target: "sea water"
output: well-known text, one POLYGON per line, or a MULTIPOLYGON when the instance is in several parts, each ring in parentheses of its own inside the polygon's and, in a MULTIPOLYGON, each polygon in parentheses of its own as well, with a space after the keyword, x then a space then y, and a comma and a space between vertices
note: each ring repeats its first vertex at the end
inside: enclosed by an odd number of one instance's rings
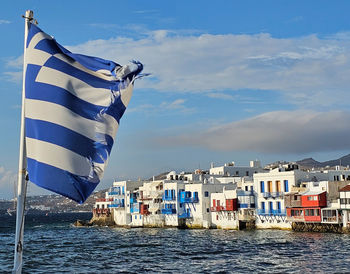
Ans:
MULTIPOLYGON (((90 214, 49 214, 48 216, 38 215, 26 216, 23 259, 24 263, 23 273, 139 273, 143 272, 160 273, 204 273, 297 272, 350 272, 350 235, 334 234, 309 233, 275 230, 264 230, 246 231, 164 228, 139 228, 75 227, 71 224, 77 219, 89 219, 90 214)), ((14 217, 3 215, 0 221, 0 273, 6 273, 11 271, 13 265, 15 221, 14 217)))

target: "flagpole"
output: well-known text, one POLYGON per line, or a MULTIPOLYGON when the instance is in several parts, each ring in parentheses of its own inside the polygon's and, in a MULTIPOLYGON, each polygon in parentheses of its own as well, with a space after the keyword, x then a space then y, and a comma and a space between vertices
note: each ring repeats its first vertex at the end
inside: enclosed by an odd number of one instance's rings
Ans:
POLYGON ((25 113, 24 109, 25 95, 25 82, 26 60, 26 47, 29 25, 33 18, 33 11, 27 10, 24 17, 25 19, 24 44, 23 76, 22 97, 21 123, 20 136, 19 162, 18 173, 17 205, 16 224, 15 247, 14 264, 13 273, 21 273, 22 271, 23 240, 24 226, 24 216, 26 193, 27 187, 26 168, 27 164, 26 157, 25 134, 25 113))

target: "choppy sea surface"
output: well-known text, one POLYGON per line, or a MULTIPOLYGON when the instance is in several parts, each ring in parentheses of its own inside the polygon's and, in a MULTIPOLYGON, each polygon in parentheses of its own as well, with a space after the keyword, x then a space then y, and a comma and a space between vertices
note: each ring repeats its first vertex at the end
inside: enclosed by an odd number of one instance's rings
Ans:
MULTIPOLYGON (((77 219, 90 219, 90 214, 52 214, 48 216, 34 215, 26 217, 23 261, 24 259, 23 273, 135 273, 146 272, 157 273, 161 272, 170 273, 209 273, 292 272, 300 272, 337 273, 350 271, 350 235, 309 233, 273 230, 239 231, 215 230, 156 229, 136 228, 132 229, 100 227, 75 227, 71 224, 77 219)), ((15 219, 9 216, 2 215, 0 221, 0 273, 7 273, 11 271, 13 266, 15 219)))

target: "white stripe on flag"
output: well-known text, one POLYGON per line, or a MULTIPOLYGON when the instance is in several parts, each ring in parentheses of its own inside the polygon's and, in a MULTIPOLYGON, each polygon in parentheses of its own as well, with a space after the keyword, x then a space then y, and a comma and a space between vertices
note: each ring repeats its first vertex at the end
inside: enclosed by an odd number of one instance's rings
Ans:
POLYGON ((101 139, 96 137, 96 133, 106 134, 114 138, 118 129, 118 124, 116 120, 109 115, 105 114, 100 118, 104 120, 100 122, 88 119, 80 116, 68 109, 60 105, 53 103, 44 101, 29 99, 25 100, 26 117, 28 118, 40 120, 50 122, 70 129, 95 141, 101 142, 101 139))
POLYGON ((51 57, 52 57, 52 54, 39 50, 35 49, 28 49, 26 55, 26 64, 31 64, 36 65, 43 66, 47 60, 51 57))
POLYGON ((44 83, 62 88, 68 91, 72 94, 78 97, 83 100, 93 104, 106 107, 110 105, 112 101, 112 95, 111 90, 102 88, 97 88, 93 87, 82 81, 76 78, 57 70, 47 67, 42 67, 39 72, 35 81, 39 82, 44 83))
POLYGON ((121 94, 121 99, 125 107, 127 107, 130 101, 133 91, 133 86, 132 82, 130 83, 129 84, 126 89, 124 89, 120 90, 121 94))
POLYGON ((45 39, 52 40, 52 37, 47 34, 43 32, 39 32, 35 34, 32 38, 27 48, 27 50, 30 49, 34 49, 37 44, 42 40, 45 39))
MULTIPOLYGON (((46 142, 39 140, 26 137, 27 153, 27 157, 35 160, 39 162, 53 166, 79 176, 88 176, 91 174, 92 168, 91 162, 86 158, 65 148, 46 142)), ((105 164, 92 163, 98 169, 94 169, 99 173, 98 176, 100 177, 104 170, 105 164)))
POLYGON ((104 74, 102 70, 96 72, 88 69, 76 61, 75 61, 71 58, 66 56, 65 54, 54 54, 56 55, 52 55, 55 57, 78 69, 96 77, 103 79, 103 80, 112 81, 116 80, 116 77, 111 75, 110 71, 106 70, 104 70, 105 72, 104 74), (107 74, 107 73, 110 75, 109 77, 107 74))

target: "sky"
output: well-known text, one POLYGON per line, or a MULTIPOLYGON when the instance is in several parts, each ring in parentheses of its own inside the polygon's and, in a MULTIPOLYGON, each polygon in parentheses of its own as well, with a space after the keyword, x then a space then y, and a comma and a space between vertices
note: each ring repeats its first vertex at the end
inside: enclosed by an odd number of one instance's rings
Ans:
MULTIPOLYGON (((350 38, 349 1, 325 1, 321 0, 299 1, 264 1, 258 0, 226 1, 220 0, 180 1, 65 1, 15 1, 3 0, 0 12, 0 33, 2 37, 0 47, 0 126, 1 130, 0 155, 0 198, 12 199, 18 166, 22 79, 24 21, 21 16, 28 9, 32 9, 40 27, 72 52, 105 58, 125 65, 131 60, 140 60, 144 65, 144 71, 152 75, 136 81, 132 99, 122 119, 104 178, 96 189, 108 188, 114 180, 145 179, 166 171, 191 171, 198 168, 208 169, 212 161, 216 166, 233 161, 238 165, 248 165, 250 160, 257 159, 266 164, 279 160, 294 161, 310 157, 320 161, 335 159, 350 153, 350 113, 349 109, 350 65, 350 38)), ((28 190, 29 195, 48 193, 30 183, 28 190)))

